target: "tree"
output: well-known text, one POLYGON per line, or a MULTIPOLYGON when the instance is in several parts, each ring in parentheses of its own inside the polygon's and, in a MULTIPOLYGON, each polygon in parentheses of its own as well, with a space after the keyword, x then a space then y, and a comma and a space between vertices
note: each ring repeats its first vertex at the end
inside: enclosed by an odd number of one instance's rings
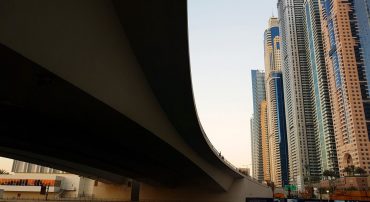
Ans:
MULTIPOLYGON (((322 175, 327 179, 329 184, 329 188, 331 191, 335 191, 336 187, 335 180, 339 177, 338 173, 333 170, 325 170, 322 175)), ((348 168, 348 172, 350 172, 350 168, 348 168)))
POLYGON ((366 173, 366 172, 363 168, 359 167, 356 167, 354 171, 355 174, 361 175, 365 175, 366 173))
POLYGON ((350 165, 349 167, 351 171, 352 177, 354 175, 355 171, 355 166, 354 165, 350 165))
POLYGON ((347 176, 353 176, 355 172, 355 166, 353 165, 351 165, 345 168, 344 169, 343 171, 347 173, 347 176))
POLYGON ((347 173, 347 176, 361 175, 365 175, 366 173, 366 172, 363 168, 359 167, 355 167, 354 165, 351 165, 345 168, 344 169, 343 171, 347 173))
POLYGON ((322 194, 325 194, 327 189, 323 187, 319 187, 318 189, 320 197, 320 201, 322 198, 322 194))
POLYGON ((307 199, 314 198, 315 198, 314 192, 314 188, 311 186, 305 186, 305 189, 303 193, 302 194, 303 197, 307 199))
POLYGON ((333 170, 332 171, 333 177, 336 179, 340 177, 339 173, 333 170))
POLYGON ((0 169, 0 174, 9 175, 10 173, 3 169, 0 169))
POLYGON ((332 172, 329 170, 324 170, 323 174, 322 174, 324 178, 329 179, 330 176, 332 176, 332 172))
POLYGON ((323 178, 330 179, 334 179, 339 177, 337 173, 333 170, 325 170, 322 175, 325 177, 323 178))
POLYGON ((347 175, 348 176, 349 175, 351 171, 349 167, 345 167, 343 170, 343 173, 344 171, 347 175))

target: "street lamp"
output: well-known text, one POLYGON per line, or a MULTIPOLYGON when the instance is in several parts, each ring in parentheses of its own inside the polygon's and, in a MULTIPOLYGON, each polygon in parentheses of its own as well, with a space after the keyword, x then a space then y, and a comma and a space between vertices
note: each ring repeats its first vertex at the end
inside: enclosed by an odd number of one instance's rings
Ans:
POLYGON ((330 201, 330 199, 329 190, 326 191, 328 195, 328 202, 330 201))

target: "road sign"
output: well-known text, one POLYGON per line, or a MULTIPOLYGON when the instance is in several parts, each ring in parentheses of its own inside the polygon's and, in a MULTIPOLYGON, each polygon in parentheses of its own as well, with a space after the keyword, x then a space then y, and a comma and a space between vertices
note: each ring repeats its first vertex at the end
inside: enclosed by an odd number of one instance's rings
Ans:
POLYGON ((285 185, 284 188, 284 190, 289 191, 296 191, 297 190, 297 186, 295 185, 285 185))

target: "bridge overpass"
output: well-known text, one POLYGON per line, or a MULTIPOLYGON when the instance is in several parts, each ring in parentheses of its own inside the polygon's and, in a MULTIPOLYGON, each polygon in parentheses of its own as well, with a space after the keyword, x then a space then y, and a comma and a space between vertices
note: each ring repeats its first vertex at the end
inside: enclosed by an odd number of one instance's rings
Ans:
POLYGON ((189 58, 187 18, 187 2, 183 0, 139 0, 131 1, 111 0, 53 0, 1 0, 0 5, 0 127, 1 138, 0 145, 0 155, 7 157, 37 163, 104 181, 122 183, 129 177, 153 187, 156 194, 147 198, 173 199, 177 198, 207 201, 244 201, 246 196, 261 197, 271 196, 270 190, 265 186, 238 172, 236 168, 220 157, 207 138, 198 119, 193 97, 189 58), (176 194, 170 196, 169 192, 176 194))

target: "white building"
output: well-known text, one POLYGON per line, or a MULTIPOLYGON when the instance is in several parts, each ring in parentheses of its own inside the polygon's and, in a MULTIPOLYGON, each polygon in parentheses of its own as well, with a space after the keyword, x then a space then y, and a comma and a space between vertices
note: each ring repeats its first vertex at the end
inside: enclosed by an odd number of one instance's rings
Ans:
POLYGON ((283 78, 287 130, 289 158, 289 167, 290 179, 293 184, 297 184, 299 188, 303 188, 306 179, 310 176, 320 176, 320 164, 316 149, 313 107, 312 105, 310 79, 310 74, 307 62, 306 51, 305 46, 303 0, 278 0, 279 23, 281 38, 281 59, 283 78))
POLYGON ((131 192, 131 183, 129 179, 126 184, 110 184, 99 182, 95 180, 58 170, 34 164, 15 160, 13 164, 12 171, 15 174, 4 175, 0 175, 0 190, 4 190, 3 197, 5 199, 45 199, 46 195, 41 194, 41 187, 43 186, 47 187, 47 191, 48 199, 53 200, 53 199, 72 198, 88 198, 112 200, 130 200, 131 192))
POLYGON ((32 199, 45 198, 45 195, 40 195, 41 187, 44 186, 48 188, 48 198, 72 198, 86 196, 93 196, 94 180, 82 177, 72 174, 55 174, 33 173, 16 173, 13 175, 0 175, 0 189, 4 190, 3 198, 27 198, 32 199))
POLYGON ((66 173, 66 172, 51 168, 34 164, 26 162, 15 160, 14 160, 11 171, 15 173, 48 173, 53 174, 51 173, 57 174, 62 173, 66 173))

